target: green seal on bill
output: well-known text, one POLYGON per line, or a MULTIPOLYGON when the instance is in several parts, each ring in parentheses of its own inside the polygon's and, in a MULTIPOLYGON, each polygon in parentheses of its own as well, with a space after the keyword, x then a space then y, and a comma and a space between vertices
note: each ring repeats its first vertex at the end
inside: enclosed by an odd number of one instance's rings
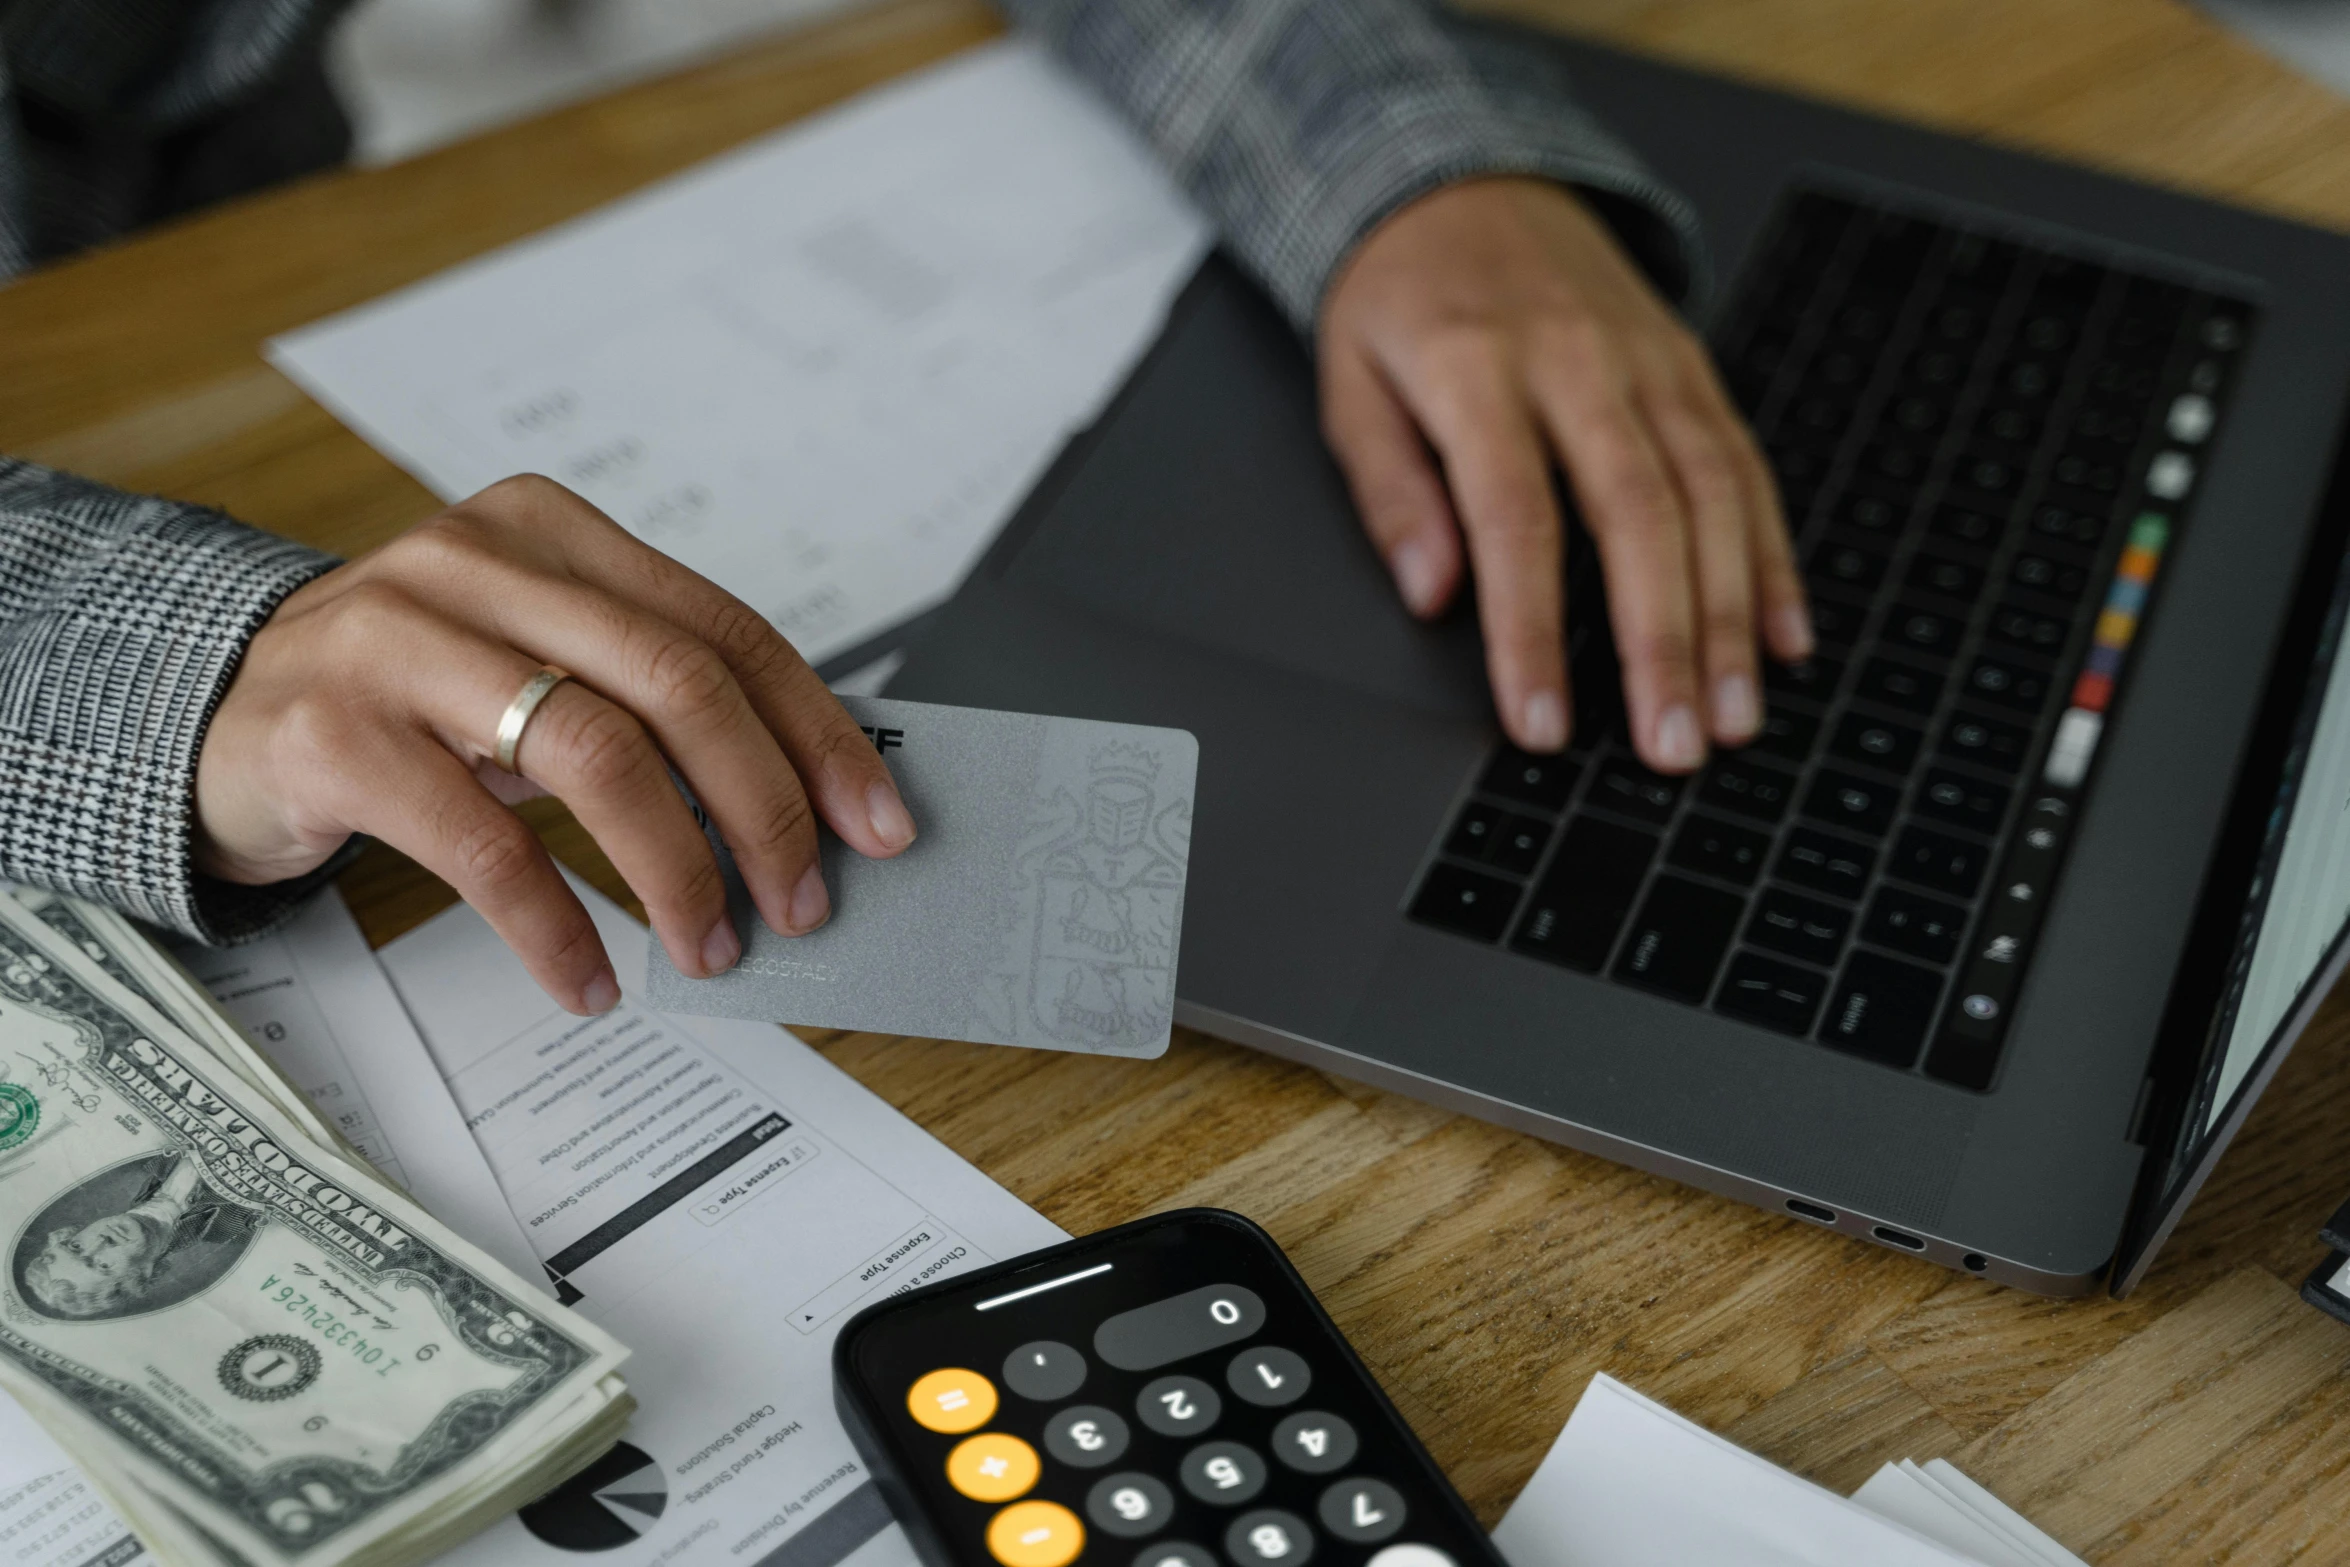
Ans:
POLYGON ((27 1141, 38 1127, 40 1119, 40 1103, 28 1089, 16 1083, 0 1083, 0 1151, 11 1149, 27 1141))

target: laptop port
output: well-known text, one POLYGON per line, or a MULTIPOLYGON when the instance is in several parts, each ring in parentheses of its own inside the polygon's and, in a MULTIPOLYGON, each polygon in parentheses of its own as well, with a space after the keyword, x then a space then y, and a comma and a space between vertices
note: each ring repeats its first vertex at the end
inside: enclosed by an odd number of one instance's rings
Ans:
POLYGON ((1797 1215, 1820 1223, 1833 1225, 1839 1217, 1834 1210, 1796 1198, 1788 1198, 1785 1205, 1789 1211, 1797 1215))
POLYGON ((1873 1227, 1872 1233, 1876 1238, 1888 1244, 1915 1252, 1926 1251, 1927 1243, 1919 1238, 1883 1225, 1873 1227))
POLYGON ((1982 1254, 1970 1252, 1963 1257, 1963 1264, 1968 1270, 1978 1273, 1984 1272, 1987 1268, 1987 1260, 1982 1254))

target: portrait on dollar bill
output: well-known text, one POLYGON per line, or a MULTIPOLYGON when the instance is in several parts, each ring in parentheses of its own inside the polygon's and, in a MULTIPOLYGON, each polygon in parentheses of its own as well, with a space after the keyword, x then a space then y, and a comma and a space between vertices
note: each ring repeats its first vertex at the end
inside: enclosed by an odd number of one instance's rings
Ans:
POLYGON ((223 1200, 206 1185, 195 1159, 168 1150, 114 1164, 67 1189, 37 1213, 16 1241, 10 1264, 19 1296, 43 1316, 89 1322, 122 1318, 176 1306, 221 1280, 253 1241, 257 1218, 249 1210, 223 1200))

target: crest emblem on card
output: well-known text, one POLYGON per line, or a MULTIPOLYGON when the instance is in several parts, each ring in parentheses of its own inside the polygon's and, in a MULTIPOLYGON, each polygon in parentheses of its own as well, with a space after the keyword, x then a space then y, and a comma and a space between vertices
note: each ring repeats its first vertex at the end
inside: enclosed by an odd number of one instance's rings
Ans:
POLYGON ((1151 746, 1115 741, 1092 751, 1080 785, 1064 781, 1036 799, 1018 856, 1014 917, 991 997, 1008 1032, 1067 1049, 1129 1051, 1163 1041, 1172 1023, 1173 988, 1191 818, 1189 801, 1169 798, 1161 783, 1163 759, 1151 746))

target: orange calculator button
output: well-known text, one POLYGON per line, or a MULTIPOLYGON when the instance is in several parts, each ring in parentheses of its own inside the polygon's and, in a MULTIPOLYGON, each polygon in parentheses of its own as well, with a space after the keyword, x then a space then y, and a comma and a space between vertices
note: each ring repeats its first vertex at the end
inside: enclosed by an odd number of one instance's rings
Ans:
POLYGON ((990 1522, 986 1537, 991 1554, 1002 1567, 1064 1567, 1078 1556, 1084 1545, 1084 1528, 1078 1518, 1066 1508, 1051 1502, 1034 1500, 1016 1503, 1004 1509, 990 1522))
POLYGON ((1033 1447, 1016 1436, 994 1432, 968 1437, 954 1448, 945 1463, 950 1484, 964 1496, 983 1502, 1004 1502, 1023 1495, 1034 1485, 1040 1473, 1040 1461, 1033 1447))
POLYGON ((989 1379, 968 1369, 948 1368, 930 1372, 916 1382, 908 1393, 908 1408, 916 1423, 934 1432, 957 1434, 973 1430, 989 1421, 998 1407, 998 1394, 989 1379))

